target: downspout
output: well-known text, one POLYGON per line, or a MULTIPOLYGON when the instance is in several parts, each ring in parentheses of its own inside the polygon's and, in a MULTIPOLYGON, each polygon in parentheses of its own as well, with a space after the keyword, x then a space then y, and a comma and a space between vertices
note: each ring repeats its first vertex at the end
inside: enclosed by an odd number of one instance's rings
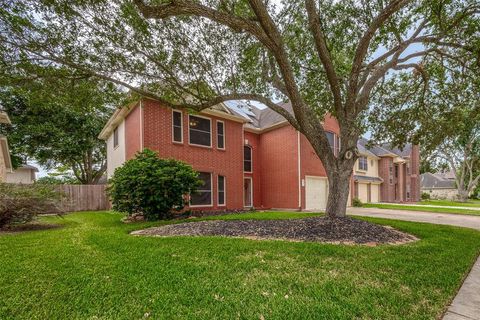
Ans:
POLYGON ((300 142, 301 140, 300 133, 301 132, 297 131, 297 149, 298 167, 297 165, 298 173, 298 205, 299 211, 302 211, 302 205, 301 186, 301 151, 300 142))

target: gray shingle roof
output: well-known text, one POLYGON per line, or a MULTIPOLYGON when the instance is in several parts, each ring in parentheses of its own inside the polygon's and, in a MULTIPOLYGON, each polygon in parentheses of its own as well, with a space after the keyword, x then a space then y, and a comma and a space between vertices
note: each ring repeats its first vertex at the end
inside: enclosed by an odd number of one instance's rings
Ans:
POLYGON ((452 179, 448 179, 443 177, 439 174, 427 173, 423 173, 425 174, 421 174, 421 180, 420 178, 421 187, 429 189, 434 188, 450 188, 455 189, 456 185, 455 180, 452 179))
POLYGON ((379 177, 374 177, 358 175, 353 175, 354 181, 358 181, 375 182, 383 182, 383 179, 379 177))

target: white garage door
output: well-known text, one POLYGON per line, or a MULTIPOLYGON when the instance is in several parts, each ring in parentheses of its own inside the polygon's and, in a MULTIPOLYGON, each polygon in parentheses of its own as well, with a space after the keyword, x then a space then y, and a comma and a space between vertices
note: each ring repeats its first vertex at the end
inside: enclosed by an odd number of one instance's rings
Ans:
POLYGON ((368 184, 360 183, 358 183, 358 197, 362 202, 363 203, 368 203, 368 184))
POLYGON ((328 191, 327 184, 327 178, 323 177, 306 177, 306 210, 312 210, 325 209, 326 207, 328 191))
POLYGON ((376 185, 372 184, 371 187, 371 201, 372 203, 376 203, 380 202, 379 195, 380 194, 379 189, 379 185, 376 185))

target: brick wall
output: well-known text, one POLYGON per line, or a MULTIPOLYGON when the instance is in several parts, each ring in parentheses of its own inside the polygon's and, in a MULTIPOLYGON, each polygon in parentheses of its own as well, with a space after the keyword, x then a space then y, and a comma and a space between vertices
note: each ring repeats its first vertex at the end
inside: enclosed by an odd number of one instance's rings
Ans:
POLYGON ((199 208, 203 210, 230 209, 243 209, 243 125, 240 123, 211 116, 207 117, 211 119, 212 137, 212 148, 189 145, 188 130, 188 118, 187 113, 183 112, 183 144, 172 143, 172 110, 161 106, 158 102, 144 99, 144 147, 157 151, 161 157, 178 159, 190 164, 196 171, 211 172, 213 179, 213 205, 199 208), (217 206, 217 179, 218 175, 226 176, 226 206, 217 206), (225 124, 225 150, 216 149, 216 120, 222 120, 225 124))
POLYGON ((252 173, 244 173, 244 177, 251 177, 253 181, 253 203, 255 208, 263 208, 262 191, 261 185, 263 176, 262 171, 264 167, 260 151, 261 147, 260 142, 260 137, 258 134, 250 132, 244 132, 244 142, 248 141, 248 145, 252 148, 252 173))
POLYGON ((142 121, 141 116, 142 111, 139 102, 125 119, 125 155, 126 160, 133 158, 137 152, 141 150, 142 141, 141 122, 142 121))

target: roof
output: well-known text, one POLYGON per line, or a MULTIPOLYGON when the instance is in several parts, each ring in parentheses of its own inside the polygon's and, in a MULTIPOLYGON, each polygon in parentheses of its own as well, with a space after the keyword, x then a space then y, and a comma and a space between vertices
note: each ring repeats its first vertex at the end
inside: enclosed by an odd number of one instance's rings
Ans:
POLYGON ((0 111, 0 123, 9 124, 11 124, 10 120, 7 113, 2 111, 0 111))
POLYGON ((425 174, 421 174, 421 180, 420 178, 421 188, 432 189, 438 188, 449 189, 456 189, 456 184, 455 180, 451 179, 444 178, 441 174, 427 173, 423 173, 425 174))
POLYGON ((361 181, 372 182, 376 182, 380 183, 383 182, 383 179, 379 177, 375 177, 359 175, 354 175, 353 177, 354 181, 361 181))
MULTIPOLYGON (((264 130, 276 125, 281 124, 287 124, 287 120, 282 116, 276 112, 269 108, 259 108, 253 105, 240 101, 230 101, 224 104, 229 108, 231 112, 243 117, 248 121, 246 127, 251 129, 264 130)), ((293 115, 293 109, 291 103, 287 102, 286 103, 282 102, 276 104, 278 105, 286 110, 293 115)))
POLYGON ((378 157, 395 157, 406 158, 410 157, 412 150, 412 144, 407 144, 401 149, 396 147, 392 149, 389 144, 372 144, 370 141, 363 137, 361 137, 357 143, 357 147, 360 153, 365 155, 369 155, 368 153, 372 154, 378 157))

